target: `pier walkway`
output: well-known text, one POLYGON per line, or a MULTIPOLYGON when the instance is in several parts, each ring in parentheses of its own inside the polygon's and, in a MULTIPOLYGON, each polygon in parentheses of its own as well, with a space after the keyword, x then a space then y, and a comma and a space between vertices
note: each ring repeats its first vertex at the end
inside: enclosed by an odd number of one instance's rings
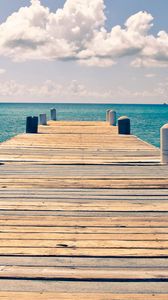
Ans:
POLYGON ((39 126, 39 134, 21 134, 0 145, 0 299, 11 300, 45 300, 135 300, 145 299, 167 300, 168 296, 168 166, 160 164, 159 149, 131 135, 118 135, 116 127, 111 126, 106 122, 50 121, 47 126, 39 126))

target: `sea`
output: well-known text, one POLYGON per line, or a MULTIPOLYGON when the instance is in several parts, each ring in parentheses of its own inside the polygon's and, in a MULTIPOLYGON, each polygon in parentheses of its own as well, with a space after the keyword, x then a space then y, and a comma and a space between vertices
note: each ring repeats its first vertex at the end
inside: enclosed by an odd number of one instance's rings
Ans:
POLYGON ((41 113, 47 113, 48 119, 50 115, 50 108, 57 108, 57 116, 58 120, 84 120, 93 121, 98 120, 103 121, 106 117, 106 109, 114 109, 117 113, 117 117, 124 116, 128 116, 131 120, 131 130, 132 134, 136 135, 140 138, 158 147, 160 146, 160 128, 166 123, 168 123, 168 105, 155 105, 133 104, 82 104, 70 103, 72 104, 63 103, 56 104, 50 103, 0 103, 0 143, 20 133, 25 132, 26 116, 37 116, 41 113))

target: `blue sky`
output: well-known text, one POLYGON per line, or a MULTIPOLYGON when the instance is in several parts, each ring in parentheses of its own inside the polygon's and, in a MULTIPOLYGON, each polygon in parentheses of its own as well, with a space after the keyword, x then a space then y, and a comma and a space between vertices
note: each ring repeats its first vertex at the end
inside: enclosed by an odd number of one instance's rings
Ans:
POLYGON ((108 103, 161 103, 168 100, 168 20, 167 16, 168 8, 168 2, 164 0, 157 1, 151 0, 108 0, 104 1, 106 8, 103 10, 103 0, 41 0, 41 4, 38 0, 33 0, 32 4, 26 0, 1 0, 0 5, 0 85, 0 102, 14 102, 19 101, 34 102, 85 102, 108 103), (62 10, 60 17, 56 12, 58 8, 62 9, 66 2, 66 9, 62 10), (48 6, 49 10, 43 9, 48 6), (161 31, 159 38, 157 35, 161 31))

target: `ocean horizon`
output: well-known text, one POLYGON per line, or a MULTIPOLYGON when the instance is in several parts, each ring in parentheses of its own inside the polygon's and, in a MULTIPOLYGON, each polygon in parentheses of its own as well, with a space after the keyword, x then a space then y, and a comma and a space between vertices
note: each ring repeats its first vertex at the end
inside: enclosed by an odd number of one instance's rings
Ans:
POLYGON ((117 113, 117 117, 125 115, 131 119, 131 133, 148 142, 158 147, 160 146, 160 128, 166 123, 168 123, 168 105, 158 104, 115 104, 75 103, 23 103, 0 103, 0 143, 20 133, 25 132, 26 122, 26 116, 37 116, 41 113, 47 113, 48 120, 50 117, 50 108, 57 108, 57 116, 58 120, 74 120, 93 121, 98 120, 103 121, 106 117, 106 109, 114 109, 117 113))

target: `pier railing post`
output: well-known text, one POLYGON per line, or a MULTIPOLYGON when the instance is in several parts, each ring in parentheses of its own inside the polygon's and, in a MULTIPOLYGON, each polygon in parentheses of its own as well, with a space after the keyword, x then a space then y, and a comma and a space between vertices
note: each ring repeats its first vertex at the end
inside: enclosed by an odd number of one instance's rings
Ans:
POLYGON ((131 131, 130 119, 128 117, 124 116, 122 118, 121 116, 118 120, 118 133, 121 134, 130 135, 131 131))
POLYGON ((27 116, 26 123, 26 133, 38 133, 38 117, 36 116, 33 117, 29 116, 28 118, 27 116))
POLYGON ((57 117, 56 119, 56 109, 51 109, 50 113, 51 111, 51 120, 56 121, 57 117))
POLYGON ((161 163, 166 164, 168 164, 168 124, 165 124, 161 129, 161 163))
POLYGON ((106 112, 106 121, 109 122, 109 114, 110 110, 109 108, 106 112))
POLYGON ((47 125, 47 118, 46 114, 40 114, 39 118, 40 116, 40 125, 47 125))
POLYGON ((110 125, 115 126, 116 126, 116 112, 114 110, 110 110, 109 115, 109 121, 110 125))

